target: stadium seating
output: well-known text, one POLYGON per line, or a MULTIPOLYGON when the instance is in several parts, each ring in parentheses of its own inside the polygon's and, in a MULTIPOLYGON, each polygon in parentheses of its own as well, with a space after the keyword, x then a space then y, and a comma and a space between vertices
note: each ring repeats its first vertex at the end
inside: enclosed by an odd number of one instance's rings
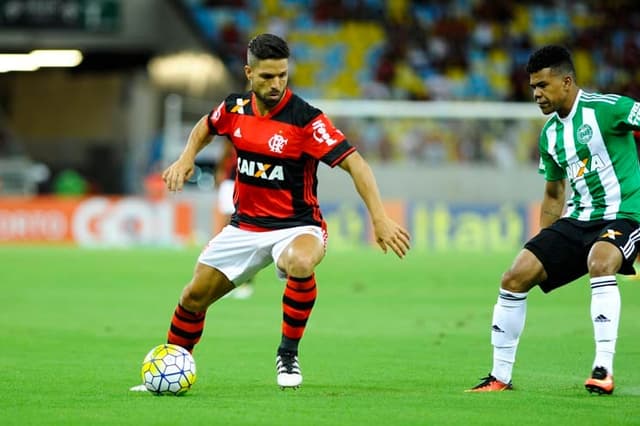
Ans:
POLYGON ((183 0, 189 5, 202 32, 217 46, 223 58, 234 68, 243 62, 242 54, 247 38, 258 32, 271 31, 287 37, 293 50, 295 62, 292 84, 300 94, 307 97, 354 98, 380 97, 412 99, 485 100, 528 101, 521 71, 532 48, 549 43, 564 43, 574 50, 581 85, 595 90, 622 92, 640 98, 640 73, 635 72, 640 64, 640 44, 634 35, 638 28, 628 11, 636 3, 626 0, 597 5, 590 2, 575 2, 568 9, 563 1, 525 2, 459 0, 455 2, 400 1, 386 2, 376 0, 335 2, 330 0, 231 0, 227 1, 183 0), (396 51, 391 60, 391 79, 378 82, 376 72, 386 52, 396 51))

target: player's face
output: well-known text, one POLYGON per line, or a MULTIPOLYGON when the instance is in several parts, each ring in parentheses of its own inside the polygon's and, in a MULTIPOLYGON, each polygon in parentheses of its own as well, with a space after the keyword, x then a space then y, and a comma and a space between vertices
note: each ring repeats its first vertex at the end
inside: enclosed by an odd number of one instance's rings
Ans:
POLYGON ((539 71, 530 74, 530 86, 533 91, 533 98, 541 110, 545 114, 549 114, 557 111, 561 116, 565 116, 570 111, 571 105, 566 105, 568 104, 571 82, 571 77, 567 75, 555 72, 550 68, 544 68, 539 71))
POLYGON ((267 59, 258 61, 253 66, 245 65, 245 73, 251 85, 251 89, 254 93, 259 102, 263 104, 268 109, 274 108, 283 96, 287 86, 288 80, 288 59, 267 59))

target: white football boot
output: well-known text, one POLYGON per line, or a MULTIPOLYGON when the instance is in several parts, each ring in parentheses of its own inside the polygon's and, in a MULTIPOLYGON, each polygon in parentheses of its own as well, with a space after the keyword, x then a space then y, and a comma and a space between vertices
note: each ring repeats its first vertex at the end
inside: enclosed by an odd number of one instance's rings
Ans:
POLYGON ((303 380, 299 364, 297 355, 291 352, 282 352, 276 356, 277 383, 283 390, 286 388, 292 388, 297 389, 301 384, 303 380))
POLYGON ((148 390, 144 384, 139 384, 141 385, 137 385, 130 388, 129 391, 136 392, 148 392, 148 390))

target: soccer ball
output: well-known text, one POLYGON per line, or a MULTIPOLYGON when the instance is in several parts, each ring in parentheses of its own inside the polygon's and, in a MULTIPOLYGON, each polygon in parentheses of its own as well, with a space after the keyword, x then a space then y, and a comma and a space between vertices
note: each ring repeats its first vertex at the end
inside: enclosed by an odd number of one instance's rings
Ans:
POLYGON ((196 365, 192 356, 187 350, 180 346, 172 344, 162 344, 153 348, 145 357, 142 364, 141 374, 143 383, 148 390, 157 395, 181 395, 187 392, 195 382, 196 378, 196 365))

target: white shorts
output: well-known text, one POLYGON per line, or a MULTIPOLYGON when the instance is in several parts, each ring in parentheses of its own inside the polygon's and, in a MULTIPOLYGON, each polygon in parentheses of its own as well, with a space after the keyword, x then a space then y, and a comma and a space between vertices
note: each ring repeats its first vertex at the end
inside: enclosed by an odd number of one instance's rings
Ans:
POLYGON ((226 179, 220 183, 218 188, 217 203, 217 208, 222 214, 229 215, 233 214, 235 210, 235 206, 234 204, 233 197, 235 182, 234 180, 226 179))
MULTIPOLYGON (((235 285, 246 282, 262 269, 272 262, 276 263, 285 248, 295 237, 305 234, 310 234, 316 236, 326 248, 327 235, 325 230, 317 226, 302 226, 278 230, 259 232, 243 230, 227 224, 215 237, 211 239, 198 258, 198 262, 218 269, 235 285)), ((277 268, 277 275, 281 280, 286 278, 285 272, 277 268)))

